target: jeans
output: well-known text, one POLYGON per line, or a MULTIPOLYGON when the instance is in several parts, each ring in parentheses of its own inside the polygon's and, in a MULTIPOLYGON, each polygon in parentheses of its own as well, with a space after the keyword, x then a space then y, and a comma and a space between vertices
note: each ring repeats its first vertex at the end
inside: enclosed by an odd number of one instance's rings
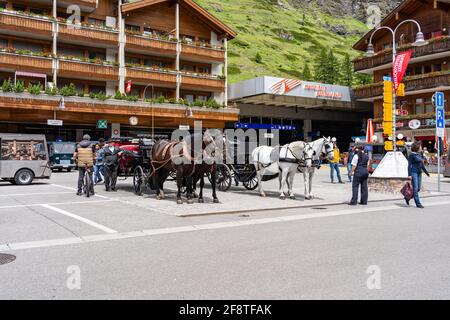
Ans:
POLYGON ((352 165, 350 161, 347 165, 348 175, 349 182, 352 182, 352 178, 351 173, 350 175, 352 169, 352 165))
MULTIPOLYGON (((84 167, 79 167, 79 171, 78 186, 78 192, 81 193, 83 192, 84 178, 86 170, 84 167)), ((89 173, 90 178, 92 181, 92 168, 90 168, 89 173)), ((91 188, 90 192, 93 193, 94 191, 93 184, 91 184, 91 188)))
POLYGON ((414 198, 416 206, 422 205, 421 204, 419 196, 419 193, 421 189, 422 181, 422 174, 420 173, 412 172, 411 175, 412 179, 412 183, 414 192, 414 198))
POLYGON ((94 176, 93 178, 94 184, 98 184, 97 183, 102 181, 102 175, 104 175, 104 165, 95 165, 94 168, 94 176))
POLYGON ((330 163, 330 174, 331 182, 334 182, 334 171, 336 171, 337 177, 339 182, 342 183, 341 175, 340 174, 339 163, 330 163))

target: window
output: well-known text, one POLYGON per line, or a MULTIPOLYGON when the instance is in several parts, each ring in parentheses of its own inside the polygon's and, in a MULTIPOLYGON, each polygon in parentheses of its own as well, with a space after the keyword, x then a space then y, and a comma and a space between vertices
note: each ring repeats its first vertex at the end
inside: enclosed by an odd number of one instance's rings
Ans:
POLYGON ((0 2, 0 8, 6 9, 7 3, 5 2, 0 2))
POLYGON ((3 48, 7 48, 8 46, 8 40, 6 39, 0 39, 0 47, 3 48))
POLYGON ((208 67, 198 67, 198 71, 199 73, 210 74, 211 72, 210 68, 208 67))
POLYGON ((424 72, 425 74, 430 73, 432 72, 432 68, 431 65, 428 65, 424 66, 424 72))
POLYGON ((106 21, 104 20, 96 19, 92 18, 88 18, 87 21, 88 23, 92 25, 101 27, 106 26, 106 21))
POLYGON ((61 79, 63 80, 58 81, 58 88, 60 89, 65 86, 71 86, 69 85, 74 84, 77 91, 78 92, 84 92, 84 84, 80 83, 73 83, 73 81, 67 80, 61 79))
POLYGON ((139 65, 141 64, 140 59, 141 58, 135 57, 131 57, 127 56, 125 60, 126 60, 126 64, 135 65, 139 65))
POLYGON ((46 13, 44 9, 40 8, 30 8, 29 12, 30 11, 32 13, 40 15, 45 15, 46 13))
POLYGON ((409 76, 412 75, 412 68, 408 67, 410 68, 407 68, 405 75, 405 76, 409 76))
POLYGON ((386 50, 392 48, 392 43, 385 43, 387 44, 383 44, 383 50, 386 50))
POLYGON ((141 29, 140 26, 133 25, 127 24, 126 23, 125 28, 127 31, 136 32, 140 32, 141 29))
POLYGON ((442 71, 442 67, 441 64, 435 64, 433 67, 433 72, 438 72, 442 71))
POLYGON ((58 54, 63 56, 70 57, 76 57, 83 58, 84 56, 84 51, 83 49, 73 48, 66 48, 62 47, 64 48, 58 48, 58 54))
POLYGON ((39 160, 47 160, 46 150, 45 145, 43 141, 36 141, 30 140, 26 141, 22 140, 4 139, 1 143, 1 160, 24 160, 28 161, 39 160))
POLYGON ((25 12, 26 10, 26 6, 21 4, 13 4, 13 10, 18 11, 20 11, 25 12))
POLYGON ((417 75, 422 74, 422 67, 420 66, 416 66, 414 69, 414 74, 417 75))
POLYGON ((208 100, 210 98, 207 96, 199 95, 198 97, 197 95, 197 99, 198 101, 202 101, 204 102, 208 100))
POLYGON ((102 52, 97 52, 93 51, 95 52, 89 52, 89 59, 95 59, 102 60, 106 60, 106 54, 102 52))
POLYGON ((181 39, 188 43, 192 43, 193 42, 195 38, 192 36, 185 35, 181 35, 181 39))
POLYGON ((43 52, 44 47, 40 44, 33 43, 21 41, 18 41, 14 40, 13 43, 13 47, 18 50, 26 50, 34 52, 43 52))
POLYGON ((189 102, 189 103, 193 103, 194 101, 194 95, 190 94, 186 94, 188 95, 184 95, 183 99, 189 102))
POLYGON ((89 93, 105 93, 105 86, 99 86, 93 85, 89 85, 89 93))
POLYGON ((181 69, 184 71, 190 72, 194 72, 195 71, 195 67, 190 65, 183 65, 181 69))

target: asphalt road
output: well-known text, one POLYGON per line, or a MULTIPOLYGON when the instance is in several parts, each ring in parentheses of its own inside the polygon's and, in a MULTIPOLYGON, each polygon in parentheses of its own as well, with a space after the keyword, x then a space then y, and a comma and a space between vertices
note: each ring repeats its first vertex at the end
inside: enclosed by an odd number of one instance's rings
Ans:
POLYGON ((334 206, 181 218, 135 207, 112 198, 98 197, 86 204, 84 199, 74 197, 71 189, 45 184, 30 187, 23 193, 5 186, 0 212, 0 253, 16 255, 16 260, 0 266, 0 299, 450 299, 450 195, 423 199, 426 209, 407 208, 402 201, 384 201, 372 203, 365 207, 334 206))

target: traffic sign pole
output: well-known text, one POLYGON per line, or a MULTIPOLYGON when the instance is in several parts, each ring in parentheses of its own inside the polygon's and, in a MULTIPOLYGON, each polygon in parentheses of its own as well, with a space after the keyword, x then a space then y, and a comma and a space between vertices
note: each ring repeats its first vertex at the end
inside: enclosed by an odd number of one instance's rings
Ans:
POLYGON ((433 100, 435 104, 436 108, 436 136, 437 140, 438 168, 438 192, 442 191, 441 190, 441 138, 443 139, 445 135, 445 105, 444 107, 445 101, 445 97, 443 92, 436 92, 433 96, 433 100))

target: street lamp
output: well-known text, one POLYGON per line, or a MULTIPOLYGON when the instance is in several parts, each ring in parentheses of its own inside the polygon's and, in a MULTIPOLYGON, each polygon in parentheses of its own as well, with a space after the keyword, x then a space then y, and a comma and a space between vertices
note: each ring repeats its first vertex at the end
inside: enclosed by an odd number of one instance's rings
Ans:
MULTIPOLYGON (((413 23, 417 26, 418 30, 415 42, 411 45, 416 46, 422 46, 428 43, 424 38, 424 36, 421 30, 420 24, 415 20, 411 19, 407 19, 398 24, 395 29, 389 28, 391 27, 383 26, 377 27, 370 37, 368 46, 367 47, 366 56, 372 56, 375 54, 374 47, 372 43, 372 38, 376 32, 382 29, 386 29, 390 31, 392 35, 393 40, 392 47, 392 64, 394 65, 397 53, 396 48, 396 34, 400 26, 406 23, 413 23)), ((393 91, 393 137, 396 137, 396 93, 394 88, 393 91)), ((393 151, 396 153, 397 147, 395 142, 393 145, 393 151)))

